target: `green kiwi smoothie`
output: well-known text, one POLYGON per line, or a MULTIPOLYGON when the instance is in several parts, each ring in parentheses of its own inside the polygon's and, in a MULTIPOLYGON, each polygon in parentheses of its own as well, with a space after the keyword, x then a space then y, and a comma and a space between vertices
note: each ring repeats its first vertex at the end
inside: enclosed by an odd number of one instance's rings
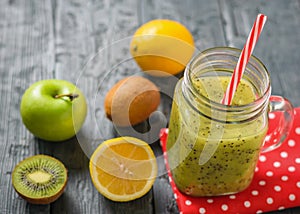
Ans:
MULTIPOLYGON (((220 103, 231 77, 225 77, 207 76, 193 79, 193 83, 194 89, 204 97, 204 104, 198 106, 193 104, 193 102, 198 103, 198 98, 187 100, 182 93, 178 92, 182 90, 180 83, 176 86, 169 125, 169 130, 167 144, 168 160, 174 181, 178 189, 184 193, 195 196, 208 196, 228 194, 242 191, 250 185, 257 162, 262 144, 267 131, 268 124, 266 113, 250 117, 244 120, 237 120, 235 123, 235 117, 229 112, 215 111, 208 107, 209 102, 220 103)), ((255 101, 257 96, 257 90, 246 80, 242 79, 237 89, 231 105, 239 112, 239 106, 244 106, 255 101)))

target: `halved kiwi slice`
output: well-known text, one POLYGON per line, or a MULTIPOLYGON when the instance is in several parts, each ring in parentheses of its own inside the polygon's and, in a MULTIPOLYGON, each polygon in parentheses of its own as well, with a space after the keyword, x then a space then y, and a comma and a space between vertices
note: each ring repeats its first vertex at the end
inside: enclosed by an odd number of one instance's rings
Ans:
POLYGON ((35 204, 48 204, 55 201, 63 192, 66 186, 67 180, 67 170, 62 162, 50 156, 44 155, 36 155, 25 159, 18 164, 13 171, 12 176, 12 184, 18 194, 23 198, 29 202, 35 204))

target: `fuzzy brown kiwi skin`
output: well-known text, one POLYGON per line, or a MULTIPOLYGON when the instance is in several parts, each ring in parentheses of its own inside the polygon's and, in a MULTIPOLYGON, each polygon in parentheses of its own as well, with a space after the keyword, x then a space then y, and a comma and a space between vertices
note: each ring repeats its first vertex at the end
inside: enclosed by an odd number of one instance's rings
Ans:
MULTIPOLYGON (((44 205, 49 204, 57 200, 63 193, 66 187, 68 179, 68 172, 66 168, 64 166, 64 169, 66 173, 66 178, 64 182, 63 186, 59 192, 55 195, 49 197, 37 198, 33 198, 27 197, 21 193, 15 188, 14 188, 15 190, 21 198, 22 198, 28 202, 32 204, 44 205)), ((21 165, 24 160, 23 160, 15 167, 12 174, 14 174, 18 166, 21 165)), ((37 155, 40 156, 44 156, 48 158, 55 159, 56 161, 56 159, 50 156, 46 155, 37 155)), ((14 187, 14 185, 12 186, 14 187)))
POLYGON ((149 80, 143 77, 139 76, 130 76, 119 81, 110 89, 106 95, 104 103, 106 117, 111 120, 118 126, 126 126, 135 125, 147 119, 150 115, 150 114, 156 110, 160 103, 160 94, 159 90, 155 84, 149 80), (124 108, 129 111, 124 113, 124 108), (114 115, 112 115, 112 109, 114 109, 114 115), (131 103, 128 102, 131 101, 131 103))

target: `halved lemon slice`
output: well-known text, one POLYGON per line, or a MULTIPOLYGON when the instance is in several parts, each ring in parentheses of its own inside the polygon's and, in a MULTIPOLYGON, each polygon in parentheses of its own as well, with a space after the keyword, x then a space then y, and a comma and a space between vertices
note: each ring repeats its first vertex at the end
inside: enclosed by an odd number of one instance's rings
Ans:
POLYGON ((145 142, 136 138, 130 137, 119 137, 102 142, 91 156, 89 167, 92 181, 97 190, 104 196, 114 201, 124 201, 122 202, 133 200, 141 197, 147 193, 152 187, 157 175, 157 164, 155 156, 150 146, 145 142))

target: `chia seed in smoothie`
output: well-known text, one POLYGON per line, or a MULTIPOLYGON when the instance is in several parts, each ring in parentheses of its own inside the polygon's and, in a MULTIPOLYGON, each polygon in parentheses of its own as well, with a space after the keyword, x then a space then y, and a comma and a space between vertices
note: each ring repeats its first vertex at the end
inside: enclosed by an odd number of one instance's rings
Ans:
MULTIPOLYGON (((205 196, 229 194, 241 191, 248 187, 252 180, 254 172, 259 155, 261 146, 267 131, 267 119, 266 115, 262 114, 252 119, 237 123, 227 123, 219 115, 201 114, 202 109, 191 108, 191 105, 179 91, 181 83, 176 85, 170 120, 167 144, 168 160, 174 181, 178 189, 185 194, 196 196, 205 196), (176 104, 180 102, 180 107, 176 104)), ((196 90, 210 101, 219 103, 223 96, 231 77, 219 77, 209 76, 192 80, 196 90)), ((239 107, 250 103, 256 100, 256 91, 249 81, 242 79, 237 89, 231 105, 239 107)))

